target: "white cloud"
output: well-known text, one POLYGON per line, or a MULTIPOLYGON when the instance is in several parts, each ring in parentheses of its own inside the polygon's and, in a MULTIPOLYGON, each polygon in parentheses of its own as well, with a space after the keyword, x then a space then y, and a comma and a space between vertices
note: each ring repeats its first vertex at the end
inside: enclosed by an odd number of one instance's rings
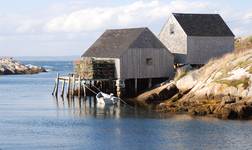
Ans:
POLYGON ((246 14, 244 18, 247 19, 252 19, 252 12, 250 12, 246 14))
POLYGON ((72 32, 87 31, 91 31, 101 27, 102 26, 104 22, 108 22, 110 20, 111 16, 111 12, 100 8, 96 8, 94 9, 86 9, 73 12, 67 15, 60 16, 55 18, 51 20, 45 25, 45 29, 50 32, 72 32))
POLYGON ((45 30, 49 32, 73 32, 92 31, 101 29, 106 28, 116 27, 135 26, 145 26, 147 22, 156 21, 163 18, 168 16, 171 11, 193 11, 192 8, 195 10, 204 10, 209 4, 205 2, 193 2, 193 3, 183 0, 177 0, 170 3, 163 3, 158 0, 146 1, 140 0, 130 4, 122 6, 104 7, 86 8, 71 12, 71 13, 56 17, 47 22, 45 26, 45 30))
POLYGON ((82 49, 89 47, 106 28, 121 28, 147 26, 156 33, 158 33, 171 12, 205 13, 220 13, 225 20, 237 36, 252 34, 251 26, 252 22, 252 14, 251 10, 246 9, 242 10, 234 5, 233 2, 226 0, 222 0, 215 3, 209 0, 205 1, 199 0, 135 0, 126 1, 104 0, 105 1, 97 0, 88 1, 78 0, 64 0, 56 2, 50 2, 45 7, 34 10, 38 7, 28 9, 24 8, 24 11, 20 11, 10 10, 8 11, 0 9, 0 43, 0 55, 6 54, 10 55, 14 54, 17 55, 56 55, 61 54, 62 50, 65 50, 64 54, 77 54, 82 53, 82 49), (224 5, 229 2, 232 5, 224 5))

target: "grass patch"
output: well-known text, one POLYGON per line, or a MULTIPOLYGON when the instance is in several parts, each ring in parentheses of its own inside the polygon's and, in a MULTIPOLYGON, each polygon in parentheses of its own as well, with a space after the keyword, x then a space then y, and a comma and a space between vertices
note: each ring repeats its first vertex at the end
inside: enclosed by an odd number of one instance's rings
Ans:
POLYGON ((238 62, 236 67, 244 68, 244 69, 251 64, 252 64, 252 61, 242 61, 238 62))
POLYGON ((250 36, 249 38, 248 36, 248 40, 251 44, 252 42, 252 36, 250 36))
POLYGON ((235 42, 235 48, 237 52, 242 51, 246 51, 244 50, 251 49, 252 47, 252 36, 250 36, 248 37, 243 39, 241 38, 236 39, 235 42))
POLYGON ((184 70, 181 71, 175 75, 175 76, 174 80, 177 81, 182 78, 188 74, 188 72, 184 70))
POLYGON ((250 66, 249 69, 246 70, 251 74, 252 74, 252 66, 250 66))
POLYGON ((245 78, 242 78, 238 80, 220 80, 214 81, 217 83, 224 84, 228 86, 232 86, 238 88, 239 85, 242 85, 245 90, 249 85, 249 78, 247 77, 243 77, 245 78))

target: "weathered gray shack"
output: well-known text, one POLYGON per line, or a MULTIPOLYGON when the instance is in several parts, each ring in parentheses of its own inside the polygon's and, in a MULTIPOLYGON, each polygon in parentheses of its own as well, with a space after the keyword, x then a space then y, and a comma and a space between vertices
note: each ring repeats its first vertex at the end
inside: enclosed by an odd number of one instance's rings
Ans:
POLYGON ((174 70, 173 66, 174 58, 171 52, 169 52, 159 39, 147 28, 132 28, 128 29, 122 29, 106 30, 101 36, 82 56, 83 59, 88 58, 99 60, 114 60, 115 64, 115 74, 114 78, 120 81, 120 83, 128 85, 134 85, 139 90, 144 90, 139 88, 143 83, 147 79, 149 87, 154 81, 161 81, 161 79, 171 79, 174 75, 174 70))
POLYGON ((219 57, 225 54, 234 50, 234 35, 222 18, 219 14, 191 14, 173 13, 169 18, 167 22, 162 29, 159 35, 159 38, 170 51, 174 54, 175 60, 175 64, 203 64, 207 63, 210 59, 215 57, 219 57))

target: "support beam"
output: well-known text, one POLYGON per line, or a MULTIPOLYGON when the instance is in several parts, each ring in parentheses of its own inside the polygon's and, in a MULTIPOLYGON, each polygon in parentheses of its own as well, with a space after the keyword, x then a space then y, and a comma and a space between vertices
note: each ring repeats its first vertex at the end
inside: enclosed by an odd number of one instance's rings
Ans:
POLYGON ((149 78, 148 81, 148 88, 151 88, 152 86, 152 78, 149 78))
POLYGON ((134 85, 135 90, 135 94, 139 93, 138 92, 138 86, 137 77, 135 80, 135 87, 134 85))

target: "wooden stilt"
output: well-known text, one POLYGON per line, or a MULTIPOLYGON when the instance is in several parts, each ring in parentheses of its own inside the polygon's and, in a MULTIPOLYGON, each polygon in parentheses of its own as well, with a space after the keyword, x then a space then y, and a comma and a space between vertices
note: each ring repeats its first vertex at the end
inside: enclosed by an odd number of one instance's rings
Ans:
POLYGON ((84 82, 83 84, 83 89, 84 99, 86 99, 86 86, 84 82))
POLYGON ((70 97, 71 87, 71 77, 69 75, 68 80, 68 88, 67 97, 70 97))
MULTIPOLYGON (((94 81, 94 86, 93 87, 97 87, 97 81, 94 81)), ((96 88, 94 88, 95 90, 96 91, 97 91, 96 88)))
POLYGON ((56 85, 55 96, 57 97, 58 96, 58 92, 59 82, 59 73, 57 73, 56 85))
POLYGON ((74 94, 75 90, 75 76, 74 74, 72 78, 73 82, 72 80, 73 84, 72 82, 73 86, 71 94, 72 98, 73 97, 75 93, 74 94))
POLYGON ((148 88, 151 88, 152 86, 152 79, 150 77, 148 80, 148 88))
POLYGON ((134 85, 135 90, 135 94, 139 93, 138 92, 138 88, 137 77, 135 80, 135 87, 134 85))
POLYGON ((53 90, 52 95, 55 95, 56 85, 56 79, 55 81, 53 90))
POLYGON ((79 84, 78 89, 78 96, 80 100, 81 97, 81 79, 79 75, 78 82, 78 86, 79 84))
POLYGON ((63 80, 62 86, 62 90, 61 97, 65 96, 64 95, 65 87, 65 80, 63 80))

